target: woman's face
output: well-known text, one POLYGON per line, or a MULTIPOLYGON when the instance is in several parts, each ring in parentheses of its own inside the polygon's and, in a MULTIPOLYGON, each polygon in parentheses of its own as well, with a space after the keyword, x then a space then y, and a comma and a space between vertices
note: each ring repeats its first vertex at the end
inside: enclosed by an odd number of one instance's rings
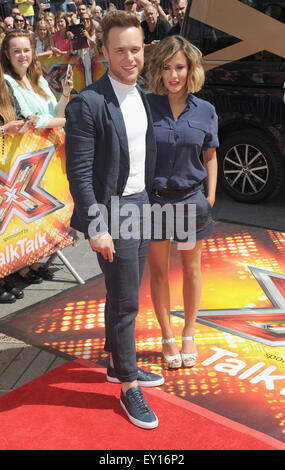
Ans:
POLYGON ((32 50, 30 41, 28 37, 23 36, 19 37, 15 37, 11 38, 8 45, 8 50, 5 52, 14 70, 18 75, 23 76, 26 74, 27 70, 30 65, 32 61, 32 50))
POLYGON ((51 30, 54 28, 54 18, 51 16, 47 16, 46 18, 46 22, 47 22, 51 30))
POLYGON ((19 29, 24 29, 25 25, 25 21, 23 17, 19 15, 16 15, 14 20, 15 28, 16 29, 21 30, 19 29))
POLYGON ((66 22, 64 18, 58 18, 56 22, 56 25, 59 31, 63 31, 62 30, 66 29, 66 22))
POLYGON ((162 77, 163 83, 169 94, 182 94, 186 92, 187 86, 188 77, 189 69, 187 60, 183 51, 177 51, 170 59, 165 62, 163 66, 162 77))
POLYGON ((84 27, 85 30, 89 30, 91 26, 91 21, 89 17, 85 15, 84 15, 80 18, 82 19, 79 21, 83 23, 84 27))
POLYGON ((76 24, 77 22, 77 17, 76 13, 72 13, 74 14, 70 15, 70 18, 71 24, 76 24))
POLYGON ((47 28, 44 26, 39 26, 38 31, 38 36, 40 39, 44 39, 47 35, 47 28))

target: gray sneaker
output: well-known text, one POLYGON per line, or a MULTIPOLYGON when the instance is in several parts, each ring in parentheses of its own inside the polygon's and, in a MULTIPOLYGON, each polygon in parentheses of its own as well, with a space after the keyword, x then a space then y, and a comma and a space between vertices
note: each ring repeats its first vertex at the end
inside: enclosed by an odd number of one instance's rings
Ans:
POLYGON ((120 403, 122 407, 126 413, 130 421, 135 425, 141 428, 148 429, 152 429, 158 426, 158 419, 149 406, 144 397, 140 387, 138 385, 127 390, 126 395, 121 391, 120 403))
MULTIPOLYGON (((146 371, 138 367, 138 375, 137 379, 138 381, 138 385, 142 387, 150 387, 159 386, 163 384, 165 380, 163 376, 146 371)), ((121 382, 118 378, 114 369, 109 365, 108 364, 107 371, 107 381, 113 383, 121 383, 121 382)))

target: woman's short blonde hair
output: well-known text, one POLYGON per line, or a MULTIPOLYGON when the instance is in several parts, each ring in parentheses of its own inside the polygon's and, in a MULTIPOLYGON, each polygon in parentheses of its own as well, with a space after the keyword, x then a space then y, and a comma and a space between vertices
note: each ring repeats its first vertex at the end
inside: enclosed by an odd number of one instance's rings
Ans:
POLYGON ((163 83, 162 74, 164 64, 173 57, 173 55, 182 50, 186 58, 189 66, 187 88, 188 93, 194 93, 199 91, 203 86, 205 79, 205 73, 201 62, 202 60, 202 54, 199 49, 181 36, 175 35, 164 38, 155 49, 155 50, 150 59, 149 66, 149 87, 152 92, 156 94, 163 95, 168 93, 163 83))

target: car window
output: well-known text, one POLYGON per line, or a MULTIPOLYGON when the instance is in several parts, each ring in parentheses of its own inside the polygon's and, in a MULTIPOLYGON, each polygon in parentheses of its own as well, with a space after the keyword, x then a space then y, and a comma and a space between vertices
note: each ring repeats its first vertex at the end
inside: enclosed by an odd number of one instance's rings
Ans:
MULTIPOLYGON (((250 10, 242 8, 237 8, 232 0, 228 0, 225 6, 225 21, 218 21, 214 11, 209 7, 199 21, 199 14, 195 14, 195 5, 196 1, 192 1, 192 5, 185 29, 185 36, 201 50, 204 56, 208 55, 242 42, 243 33, 242 29, 243 25, 243 15, 247 13, 251 13, 252 22, 265 22, 266 28, 262 28, 260 32, 266 29, 268 34, 276 28, 275 21, 277 21, 277 29, 281 23, 285 24, 285 0, 273 2, 265 0, 237 0, 241 3, 257 11, 256 15, 250 10), (238 16, 234 22, 240 26, 235 30, 236 34, 230 34, 231 27, 229 19, 231 12, 231 2, 233 5, 233 13, 238 16), (259 14, 262 13, 272 19, 268 20, 259 14), (212 25, 218 23, 222 26, 218 29, 212 25), (192 10, 194 13, 193 17, 191 16, 192 10)), ((247 61, 281 61, 285 61, 284 53, 281 55, 272 51, 272 45, 269 44, 267 49, 258 50, 251 53, 251 47, 249 47, 249 53, 238 60, 247 61)), ((252 31, 255 35, 255 26, 253 23, 252 31)), ((228 56, 228 60, 233 60, 236 58, 228 56)), ((283 32, 282 37, 285 37, 283 32)))

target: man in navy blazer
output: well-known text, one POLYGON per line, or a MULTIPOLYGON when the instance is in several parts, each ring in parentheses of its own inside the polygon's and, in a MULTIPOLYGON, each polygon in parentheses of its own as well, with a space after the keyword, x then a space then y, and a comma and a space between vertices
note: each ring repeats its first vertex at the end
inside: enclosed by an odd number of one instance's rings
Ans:
POLYGON ((145 400, 140 387, 161 385, 164 381, 164 377, 144 371, 136 365, 135 320, 139 306, 139 288, 144 268, 149 242, 143 235, 143 225, 146 217, 144 209, 148 202, 148 194, 152 188, 156 158, 156 147, 149 106, 143 94, 136 84, 138 75, 143 66, 143 35, 137 15, 117 10, 105 15, 101 23, 103 34, 103 53, 109 64, 108 72, 99 80, 86 88, 70 102, 66 109, 66 166, 71 192, 74 202, 74 210, 71 220, 71 226, 83 232, 89 240, 92 250, 97 252, 98 261, 104 275, 106 287, 105 326, 106 339, 105 350, 109 352, 110 359, 107 370, 107 380, 111 382, 122 383, 120 403, 132 423, 140 427, 151 429, 158 425, 158 419, 145 400), (127 233, 120 229, 129 220, 126 215, 131 208, 137 209, 131 213, 132 227, 136 227, 136 235, 130 238, 127 233), (114 218, 119 221, 119 228, 112 234, 114 218))

